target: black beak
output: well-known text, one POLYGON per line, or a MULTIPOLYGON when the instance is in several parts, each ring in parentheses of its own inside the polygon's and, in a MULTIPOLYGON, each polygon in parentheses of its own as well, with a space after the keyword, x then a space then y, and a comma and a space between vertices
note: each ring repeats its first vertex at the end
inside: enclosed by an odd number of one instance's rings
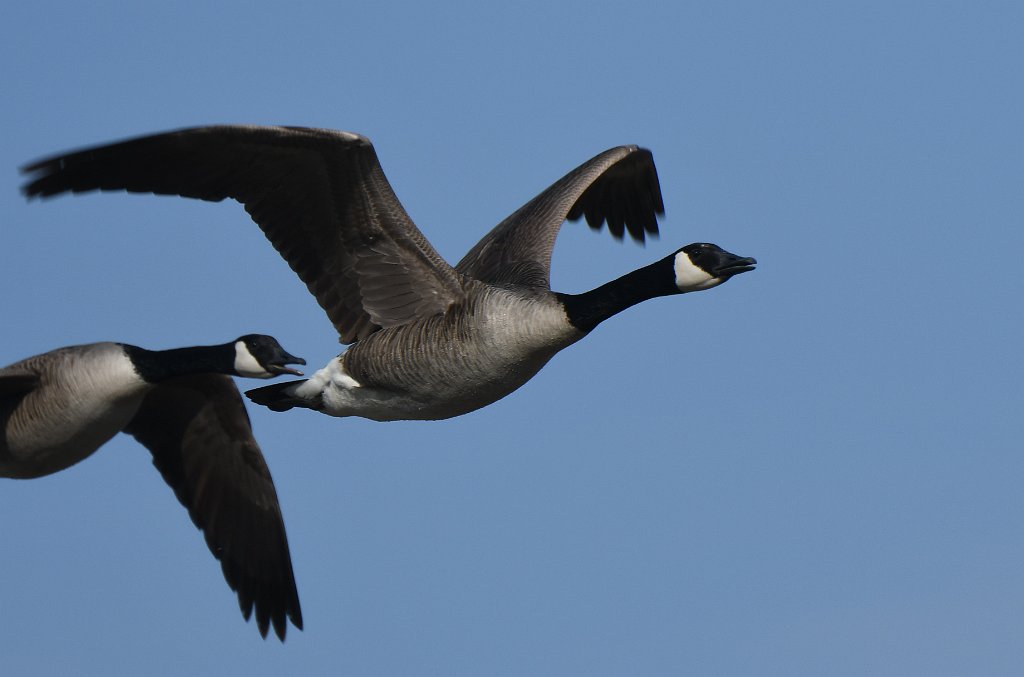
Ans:
POLYGON ((269 373, 276 375, 287 374, 301 376, 304 372, 285 366, 288 364, 294 364, 305 365, 306 361, 302 358, 294 356, 282 350, 281 354, 266 363, 265 367, 269 373))
POLYGON ((711 272, 716 277, 727 278, 737 274, 750 271, 755 269, 756 259, 749 257, 741 257, 724 251, 724 254, 711 272))

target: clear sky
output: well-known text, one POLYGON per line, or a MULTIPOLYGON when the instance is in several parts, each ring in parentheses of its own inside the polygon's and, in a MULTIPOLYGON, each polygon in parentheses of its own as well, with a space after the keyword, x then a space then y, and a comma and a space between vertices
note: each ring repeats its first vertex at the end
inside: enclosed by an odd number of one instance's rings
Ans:
POLYGON ((613 145, 636 143, 653 149, 667 206, 661 239, 643 248, 567 223, 554 250, 554 288, 586 290, 697 240, 759 259, 759 269, 709 292, 648 302, 614 318, 556 358, 523 389, 484 410, 445 423, 383 423, 250 409, 285 513, 306 626, 281 645, 243 622, 215 561, 141 446, 121 435, 77 467, 41 480, 0 482, 0 661, 4 675, 352 675, 367 676, 874 675, 1019 675, 1024 661, 1024 504, 1021 265, 1024 254, 1024 8, 1017 2, 665 2, 367 3, 12 3, 0 24, 0 162, 8 177, 0 196, 0 365, 61 345, 115 339, 154 348, 222 342, 248 332, 270 333, 317 368, 340 350, 326 316, 239 206, 114 193, 27 203, 16 167, 50 153, 148 132, 206 123, 277 123, 346 129, 370 136, 399 198, 436 248, 453 263, 498 221, 574 166, 613 145))

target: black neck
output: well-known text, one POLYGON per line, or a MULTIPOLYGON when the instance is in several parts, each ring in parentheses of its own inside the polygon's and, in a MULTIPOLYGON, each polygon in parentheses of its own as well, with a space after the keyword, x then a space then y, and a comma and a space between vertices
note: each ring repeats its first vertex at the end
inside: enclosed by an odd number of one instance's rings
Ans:
POLYGON ((234 374, 234 343, 213 346, 202 346, 153 351, 125 344, 124 347, 141 377, 148 382, 155 383, 174 377, 200 373, 211 373, 234 374))
POLYGON ((657 297, 680 293, 679 288, 675 284, 674 257, 670 256, 640 269, 636 270, 597 288, 577 295, 560 293, 556 295, 562 303, 573 326, 585 333, 590 331, 603 321, 624 310, 643 301, 657 297))

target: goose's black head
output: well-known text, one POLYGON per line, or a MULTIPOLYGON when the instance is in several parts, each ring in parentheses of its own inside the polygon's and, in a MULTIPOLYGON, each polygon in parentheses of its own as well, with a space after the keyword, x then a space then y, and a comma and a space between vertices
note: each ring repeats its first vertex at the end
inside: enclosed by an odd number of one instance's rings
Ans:
POLYGON ((290 354, 284 350, 277 340, 270 336, 257 334, 249 334, 238 338, 234 343, 235 354, 234 367, 238 375, 246 377, 261 378, 270 378, 283 374, 302 375, 302 372, 285 366, 289 364, 306 364, 304 359, 290 354))
POLYGON ((693 243, 682 248, 673 255, 676 287, 682 292, 687 292, 708 289, 723 283, 735 275, 755 269, 756 262, 754 258, 735 255, 714 244, 708 243, 693 243))

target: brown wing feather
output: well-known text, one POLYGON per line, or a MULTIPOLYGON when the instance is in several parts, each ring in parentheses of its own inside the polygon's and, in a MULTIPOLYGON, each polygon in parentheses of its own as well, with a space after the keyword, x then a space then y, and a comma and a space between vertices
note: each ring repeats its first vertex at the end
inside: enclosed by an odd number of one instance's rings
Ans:
POLYGON ((379 328, 401 325, 413 319, 439 313, 464 297, 458 274, 438 254, 407 215, 387 181, 370 141, 359 135, 330 130, 290 127, 210 126, 157 134, 43 159, 21 169, 32 176, 23 189, 29 197, 100 189, 169 194, 214 201, 232 198, 239 201, 320 303, 345 344, 363 337, 379 328), (386 270, 392 282, 386 287, 369 287, 368 271, 375 273, 386 270))
POLYGON ((283 641, 288 617, 301 630, 302 618, 283 519, 272 477, 251 431, 249 419, 233 379, 220 375, 199 375, 166 380, 148 394, 126 431, 151 451, 155 465, 205 537, 209 549, 220 562, 227 584, 237 592, 242 613, 248 620, 254 608, 259 632, 265 637, 270 623, 283 641))
POLYGON ((585 217, 590 228, 599 229, 605 222, 615 239, 622 239, 627 231, 637 242, 643 242, 647 234, 658 234, 657 216, 665 212, 652 152, 635 146, 620 146, 601 153, 564 176, 500 223, 468 252, 455 268, 459 273, 485 282, 521 284, 546 289, 550 288, 550 262, 555 241, 563 221, 585 217))

